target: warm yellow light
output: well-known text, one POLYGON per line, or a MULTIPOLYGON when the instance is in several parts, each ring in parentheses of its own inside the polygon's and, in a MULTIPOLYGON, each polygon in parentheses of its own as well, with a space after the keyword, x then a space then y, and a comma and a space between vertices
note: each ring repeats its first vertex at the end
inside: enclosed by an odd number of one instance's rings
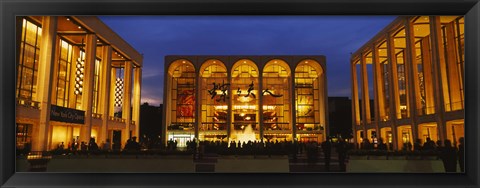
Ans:
POLYGON ((228 106, 226 105, 223 105, 219 106, 215 106, 213 107, 217 110, 227 110, 228 108, 228 106))

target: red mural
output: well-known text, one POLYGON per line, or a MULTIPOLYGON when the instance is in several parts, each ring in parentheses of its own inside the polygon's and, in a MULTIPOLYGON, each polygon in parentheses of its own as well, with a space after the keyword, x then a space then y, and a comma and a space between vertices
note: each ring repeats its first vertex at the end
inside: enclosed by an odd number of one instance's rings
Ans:
POLYGON ((194 96, 195 91, 192 89, 185 89, 185 90, 177 92, 177 117, 194 117, 195 105, 195 94, 194 96))

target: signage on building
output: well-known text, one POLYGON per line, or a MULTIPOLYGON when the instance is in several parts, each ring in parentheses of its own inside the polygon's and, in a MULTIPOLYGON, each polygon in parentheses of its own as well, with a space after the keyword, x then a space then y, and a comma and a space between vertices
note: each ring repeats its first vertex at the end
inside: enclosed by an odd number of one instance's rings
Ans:
POLYGON ((78 110, 54 105, 51 105, 50 120, 55 121, 71 123, 84 124, 85 118, 85 111, 78 110))

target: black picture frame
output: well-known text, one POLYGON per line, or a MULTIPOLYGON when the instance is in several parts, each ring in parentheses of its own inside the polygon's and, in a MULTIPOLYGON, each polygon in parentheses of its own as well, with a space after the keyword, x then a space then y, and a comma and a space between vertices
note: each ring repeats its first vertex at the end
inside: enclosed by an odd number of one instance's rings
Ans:
POLYGON ((0 0, 0 18, 1 22, 0 43, 0 109, 0 187, 117 187, 121 186, 136 187, 269 187, 364 187, 479 187, 479 131, 478 127, 479 101, 479 73, 480 15, 480 6, 477 0, 334 0, 229 0, 115 0, 93 1, 71 0, 0 0), (367 173, 297 173, 227 174, 213 173, 183 174, 161 173, 156 174, 144 173, 15 173, 15 69, 15 16, 22 15, 465 15, 465 47, 466 62, 465 79, 465 95, 467 102, 465 106, 466 162, 467 166, 465 174, 405 174, 391 173, 387 174, 367 173))

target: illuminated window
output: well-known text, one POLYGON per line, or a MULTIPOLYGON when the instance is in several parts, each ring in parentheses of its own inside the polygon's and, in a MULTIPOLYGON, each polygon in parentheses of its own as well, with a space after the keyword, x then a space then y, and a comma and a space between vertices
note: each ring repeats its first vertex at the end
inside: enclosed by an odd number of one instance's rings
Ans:
MULTIPOLYGON (((74 52, 73 45, 64 40, 60 40, 59 48, 59 58, 57 66, 58 66, 57 78, 56 95, 56 99, 55 104, 59 106, 69 107, 69 103, 70 81, 70 76, 71 71, 74 60, 73 56, 74 52)), ((79 58, 84 58, 81 52, 79 58)), ((76 62, 76 66, 81 62, 76 62)), ((79 107, 76 108, 79 109, 79 107)))
POLYGON ((33 101, 37 100, 36 97, 36 87, 38 71, 38 63, 40 48, 41 36, 42 30, 40 26, 26 19, 23 19, 22 26, 22 32, 20 46, 18 67, 16 97, 19 98, 33 101))
POLYGON ((407 80, 406 63, 406 40, 405 36, 406 36, 404 27, 394 35, 394 45, 395 55, 397 74, 397 78, 394 78, 394 80, 397 80, 397 85, 398 93, 396 93, 399 103, 398 108, 396 112, 397 114, 397 118, 401 119, 402 118, 406 118, 410 117, 409 110, 409 100, 407 80))
POLYGON ((177 62, 171 65, 171 72, 169 71, 171 78, 170 84, 172 89, 167 91, 171 92, 171 118, 171 122, 167 129, 171 130, 183 130, 194 131, 195 115, 195 103, 196 105, 195 96, 195 89, 196 85, 195 74, 195 70, 193 66, 194 65, 187 61, 181 61, 181 63, 177 61, 177 62))
MULTIPOLYGON (((226 68, 224 64, 220 61, 216 60, 209 60, 203 64, 200 74, 201 78, 201 124, 199 128, 200 132, 204 131, 215 130, 227 130, 227 122, 228 102, 230 96, 228 92, 230 86, 228 80, 226 68)), ((223 135, 204 135, 204 137, 217 138, 226 138, 226 131, 223 135)))
POLYGON ((264 130, 291 130, 290 117, 291 112, 290 109, 290 79, 290 70, 288 64, 281 60, 272 60, 267 63, 262 73, 263 77, 262 99, 263 105, 263 118, 264 130))
POLYGON ((32 133, 33 129, 31 128, 34 127, 30 124, 17 124, 16 127, 16 145, 18 149, 24 149, 25 144, 30 143, 31 145, 32 137, 32 133))
POLYGON ((421 16, 414 19, 413 30, 413 34, 415 45, 415 60, 414 62, 416 66, 417 70, 417 78, 418 86, 415 84, 418 99, 416 99, 417 106, 419 115, 423 115, 435 113, 434 112, 433 86, 432 75, 432 64, 430 54, 431 50, 430 39, 430 20, 428 16, 421 16))
POLYGON ((464 91, 463 87, 464 61, 464 21, 463 17, 451 16, 441 16, 440 19, 442 26, 442 43, 441 48, 444 52, 445 61, 441 61, 441 65, 442 82, 444 86, 444 91, 445 111, 451 111, 460 110, 464 108, 464 91))
POLYGON ((382 41, 384 42, 381 42, 377 49, 377 54, 379 62, 380 75, 378 75, 378 79, 380 79, 381 83, 380 88, 381 86, 382 90, 378 92, 383 92, 383 99, 377 99, 379 100, 383 100, 384 113, 380 115, 382 116, 380 121, 386 120, 384 121, 391 119, 389 118, 390 110, 390 87, 388 79, 389 79, 390 73, 388 63, 389 65, 388 56, 388 52, 387 45, 386 41, 382 41))
POLYGON ((259 130, 258 122, 259 118, 258 110, 258 98, 260 97, 258 81, 259 74, 258 69, 254 62, 247 60, 240 60, 233 66, 232 73, 232 81, 231 85, 232 95, 232 103, 233 107, 232 112, 232 118, 233 130, 245 130, 249 126, 254 130, 259 130))
POLYGON ((98 107, 99 99, 99 89, 100 80, 99 82, 101 67, 101 61, 100 59, 96 59, 95 64, 94 77, 93 98, 92 109, 92 113, 99 113, 99 105, 98 107))
POLYGON ((320 122, 320 113, 319 109, 320 105, 320 96, 319 98, 320 90, 324 90, 320 86, 320 80, 322 73, 321 67, 317 62, 313 61, 303 61, 296 67, 295 72, 295 88, 296 122, 296 126, 297 130, 308 131, 318 131, 323 129, 323 128, 320 122))

